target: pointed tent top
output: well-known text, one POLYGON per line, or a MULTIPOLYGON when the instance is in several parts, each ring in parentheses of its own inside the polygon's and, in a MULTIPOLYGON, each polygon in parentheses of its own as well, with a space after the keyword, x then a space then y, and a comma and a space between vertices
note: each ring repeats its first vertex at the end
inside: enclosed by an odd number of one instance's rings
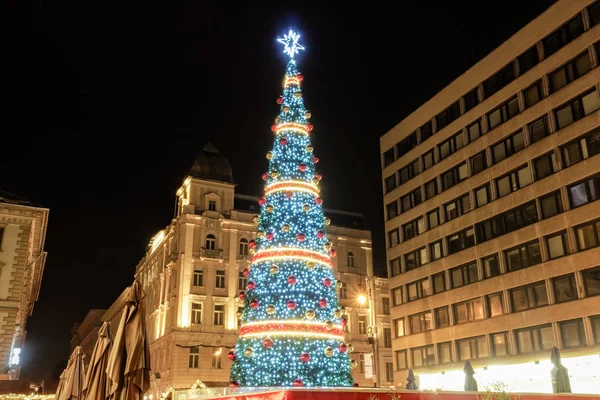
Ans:
POLYGON ((218 150, 210 141, 206 142, 201 151, 196 158, 189 171, 188 175, 199 179, 217 181, 233 184, 232 169, 231 165, 226 157, 218 151, 218 150))
POLYGON ((475 372, 470 362, 470 361, 467 360, 465 363, 464 370, 463 370, 465 374, 472 376, 476 373, 475 372))
POLYGON ((105 321, 102 325, 98 332, 98 336, 101 337, 111 338, 110 331, 110 323, 107 321, 105 321))
POLYGON ((137 280, 136 279, 130 288, 126 298, 126 302, 138 304, 142 297, 142 290, 141 283, 137 280))
POLYGON ((202 150, 204 152, 215 153, 219 153, 218 149, 209 141, 211 140, 207 141, 202 150))
POLYGON ((554 346, 551 351, 551 355, 550 360, 553 365, 557 366, 561 364, 561 359, 559 349, 555 346, 554 346))

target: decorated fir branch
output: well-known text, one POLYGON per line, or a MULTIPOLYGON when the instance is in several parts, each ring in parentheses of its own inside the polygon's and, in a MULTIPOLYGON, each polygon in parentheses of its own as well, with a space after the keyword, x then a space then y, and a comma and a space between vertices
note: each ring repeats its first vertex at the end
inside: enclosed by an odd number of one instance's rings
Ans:
POLYGON ((239 294, 238 300, 244 304, 241 320, 240 335, 234 350, 229 352, 228 357, 233 363, 231 370, 231 385, 247 387, 347 387, 353 385, 349 353, 353 349, 344 341, 344 327, 347 322, 339 305, 337 291, 339 285, 334 276, 331 259, 336 254, 325 230, 330 220, 324 217, 319 186, 322 176, 316 171, 317 159, 309 136, 313 128, 309 121, 311 114, 305 109, 301 87, 303 77, 298 71, 294 55, 304 48, 298 43, 299 35, 291 31, 278 41, 285 45, 284 51, 290 58, 286 69, 283 94, 276 100, 281 109, 272 127, 274 135, 273 149, 266 156, 269 161, 268 171, 263 176, 265 182, 265 195, 258 201, 261 208, 260 215, 255 217, 258 227, 255 241, 249 242, 253 257, 251 267, 243 272, 248 278, 247 289, 239 294))

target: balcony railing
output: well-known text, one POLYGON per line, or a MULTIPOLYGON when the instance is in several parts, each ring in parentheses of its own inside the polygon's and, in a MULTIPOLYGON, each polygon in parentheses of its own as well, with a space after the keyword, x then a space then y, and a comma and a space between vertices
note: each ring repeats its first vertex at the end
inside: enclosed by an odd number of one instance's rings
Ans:
POLYGON ((214 250, 202 248, 200 253, 200 257, 206 258, 217 259, 223 259, 223 251, 222 249, 218 249, 214 250))

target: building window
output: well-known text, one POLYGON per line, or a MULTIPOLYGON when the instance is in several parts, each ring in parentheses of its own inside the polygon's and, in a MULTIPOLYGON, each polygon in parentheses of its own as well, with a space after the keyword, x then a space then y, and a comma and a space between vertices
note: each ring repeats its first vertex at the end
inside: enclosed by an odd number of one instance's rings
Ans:
POLYGON ((558 190, 542 197, 540 197, 541 214, 543 219, 549 218, 553 216, 563 212, 563 208, 561 196, 560 191, 558 190))
POLYGON ((539 80, 529 87, 524 91, 525 106, 528 108, 540 101, 543 97, 542 85, 542 81, 539 80))
MULTIPOLYGON (((433 130, 432 123, 433 122, 429 121, 427 123, 423 125, 420 129, 421 130, 421 134, 420 143, 422 143, 433 135, 433 130)), ((438 129, 436 130, 442 129, 438 127, 438 129)))
POLYGON ((433 286, 433 293, 436 294, 443 292, 446 290, 445 279, 445 272, 443 271, 441 272, 436 274, 432 276, 433 286))
POLYGON ((490 334, 490 339, 492 347, 493 357, 499 357, 509 355, 508 344, 508 332, 502 332, 498 333, 490 334))
POLYGON ((500 275, 500 271, 498 257, 497 253, 492 255, 484 258, 482 260, 484 276, 484 279, 486 279, 500 275))
POLYGON ((405 260, 406 272, 417 268, 429 262, 428 257, 427 250, 424 246, 423 248, 417 250, 411 253, 405 254, 405 260))
POLYGON ((582 277, 586 296, 589 297, 593 296, 600 295, 600 267, 593 268, 582 271, 582 277))
POLYGON ((600 227, 600 220, 596 220, 579 226, 575 228, 575 232, 579 251, 583 251, 600 245, 599 235, 600 227))
POLYGON ((446 221, 452 220, 472 210, 469 192, 460 197, 444 205, 446 221))
POLYGON ((600 108, 600 103, 597 91, 592 90, 570 101, 566 104, 556 109, 555 112, 558 128, 561 129, 586 116, 600 108))
POLYGON ((511 272, 536 265, 542 262, 539 241, 535 239, 535 241, 520 246, 516 248, 505 251, 507 265, 507 269, 511 272))
POLYGON ((564 348, 571 348, 584 346, 586 345, 584 331, 582 321, 581 319, 577 319, 559 323, 563 347, 564 348))
POLYGON ((432 344, 427 346, 417 348, 413 348, 412 350, 413 366, 416 367, 426 366, 435 364, 434 348, 432 344))
POLYGON ((355 268, 355 257, 353 253, 354 252, 348 252, 347 255, 347 264, 349 268, 355 268))
POLYGON ((575 282, 575 278, 573 274, 568 274, 558 277, 552 278, 552 285, 554 293, 555 299, 555 303, 561 303, 570 301, 577 300, 577 294, 575 282))
POLYGON ((595 316, 590 318, 590 320, 592 327, 594 344, 600 344, 600 316, 595 316))
POLYGON ((398 143, 396 145, 397 158, 401 157, 417 146, 417 136, 416 131, 409 135, 409 136, 398 143))
POLYGON ((383 297, 382 300, 382 313, 385 315, 389 315, 390 313, 390 302, 388 297, 383 297))
POLYGON ((476 298, 470 300, 459 303, 453 305, 454 310, 454 314, 455 324, 458 324, 484 319, 485 317, 483 305, 481 298, 476 298))
POLYGON ((424 232, 425 230, 424 219, 425 218, 421 217, 410 222, 402 226, 404 236, 403 237, 404 241, 408 240, 424 232))
POLYGON ((401 203, 402 212, 405 212, 422 203, 422 192, 420 187, 400 199, 401 203))
POLYGON ((488 98, 495 93, 504 87, 515 79, 515 71, 513 61, 507 65, 501 70, 487 80, 483 82, 484 92, 485 98, 488 98))
POLYGON ((359 334, 366 334, 366 326, 367 322, 366 320, 366 316, 361 315, 361 316, 358 317, 358 320, 359 334))
POLYGON ((4 235, 4 231, 6 229, 2 226, 0 226, 0 250, 2 250, 2 244, 4 235))
POLYGON ((600 196, 600 175, 596 175, 574 184, 567 187, 572 209, 597 200, 600 196))
POLYGON ((399 257, 391 260, 390 261, 390 270, 392 278, 394 276, 395 276, 399 275, 401 272, 401 268, 400 259, 399 257))
POLYGON ((408 297, 408 301, 412 301, 420 299, 431 295, 431 289, 428 277, 423 279, 415 282, 410 283, 407 285, 408 297))
POLYGON ((439 240, 435 242, 434 242, 429 245, 431 254, 431 261, 434 261, 439 259, 442 258, 442 242, 443 241, 439 240))
POLYGON ((555 156, 554 152, 552 151, 540 157, 536 158, 533 162, 536 178, 536 180, 540 180, 548 176, 552 175, 556 171, 555 167, 556 163, 555 156))
POLYGON ((192 347, 190 348, 189 349, 189 360, 188 364, 189 368, 199 368, 199 356, 200 352, 199 347, 192 347))
POLYGON ((522 129, 492 147, 492 151, 493 159, 494 163, 497 163, 512 155, 516 153, 525 147, 524 139, 524 135, 522 129))
POLYGON ((589 6, 588 9, 588 13, 590 18, 591 26, 595 26, 596 24, 600 23, 600 2, 596 2, 589 6))
POLYGON ((395 335, 397 337, 401 337, 405 335, 405 329, 404 322, 404 318, 400 318, 395 320, 394 319, 395 335))
POLYGON ((481 207, 491 201, 491 195, 489 183, 475 189, 475 202, 476 207, 481 207))
POLYGON ((390 231, 388 233, 388 238, 389 246, 390 248, 395 246, 399 244, 399 231, 397 228, 390 231))
POLYGON ((396 306, 403 304, 403 295, 402 288, 401 286, 393 289, 392 290, 392 297, 393 305, 396 306))
POLYGON ((241 238, 239 242, 239 254, 243 256, 247 256, 249 253, 249 243, 247 239, 245 238, 241 238))
POLYGON ((477 224, 476 226, 478 237, 478 242, 482 243, 486 241, 500 236, 517 230, 534 223, 537 222, 537 210, 535 201, 531 201, 531 202, 524 204, 488 219, 477 224))
POLYGON ((205 245, 205 249, 208 250, 215 250, 216 238, 213 234, 208 234, 206 237, 205 245))
POLYGON ((360 354, 359 357, 359 370, 361 374, 364 374, 365 365, 364 358, 364 354, 360 354))
POLYGON ((467 127, 467 131, 469 140, 469 142, 472 142, 478 138, 482 135, 481 123, 481 119, 479 119, 467 127))
POLYGON ((425 170, 429 168, 435 164, 434 151, 433 149, 423 155, 423 169, 425 170))
POLYGON ((545 58, 547 58, 571 41, 581 35, 584 31, 583 20, 580 12, 578 15, 551 34, 542 40, 545 58))
POLYGON ((479 173, 487 168, 486 155, 485 151, 483 151, 478 154, 472 157, 470 161, 471 161, 471 165, 472 171, 471 176, 475 175, 479 173))
POLYGON ((550 135, 550 132, 548 124, 548 118, 546 114, 544 116, 533 122, 528 125, 528 129, 530 134, 530 140, 531 144, 535 143, 544 138, 550 135))
POLYGON ((458 252, 471 247, 475 245, 475 232, 473 228, 469 228, 467 229, 447 237, 448 245, 448 250, 449 254, 454 254, 458 252))
POLYGON ((585 51, 573 60, 560 67, 549 75, 550 88, 553 93, 585 74, 591 70, 591 61, 589 53, 585 51))
POLYGON ((496 180, 496 182, 498 197, 500 198, 520 189, 532 183, 531 173, 528 165, 527 164, 517 169, 512 171, 506 175, 496 180))
POLYGON ((475 88, 463 96, 463 98, 465 106, 465 112, 467 112, 478 104, 479 104, 479 100, 477 90, 478 92, 477 88, 475 88))
POLYGON ((436 195, 437 195, 437 179, 433 179, 425 184, 425 196, 426 200, 428 200, 432 198, 436 195))
POLYGON ((489 356, 488 351, 487 344, 485 336, 479 336, 460 340, 457 341, 458 352, 460 361, 471 360, 475 359, 486 358, 489 356))
POLYGON ((452 363, 453 362, 451 346, 451 342, 444 342, 438 344, 438 355, 439 363, 442 364, 452 363))
POLYGON ((545 282, 541 281, 536 283, 515 288, 509 290, 512 306, 512 312, 518 312, 548 305, 548 299, 545 282))
POLYGON ((463 135, 462 131, 461 131, 439 145, 440 160, 442 160, 454 153, 463 147, 464 147, 464 142, 463 135))
POLYGON ((478 281, 478 275, 477 264, 474 260, 473 262, 454 268, 450 270, 450 275, 452 288, 456 288, 473 283, 478 281))
POLYGON ((499 107, 494 110, 487 115, 488 118, 489 128, 491 130, 514 117, 520 112, 519 107, 518 100, 516 96, 503 103, 500 107, 499 107))
POLYGON ((222 368, 221 363, 221 351, 220 349, 213 353, 212 360, 212 368, 216 369, 220 369, 222 368))
POLYGON ((385 179, 386 193, 388 193, 392 191, 392 190, 396 188, 396 177, 395 173, 385 179))
POLYGON ((504 301, 503 297, 504 297, 502 292, 499 292, 491 294, 485 296, 487 305, 488 315, 490 318, 506 314, 504 313, 504 301))
POLYGON ((383 154, 383 159, 384 167, 386 167, 391 164, 395 161, 394 150, 394 148, 391 148, 383 154))
POLYGON ((201 324, 202 322, 202 304, 200 303, 193 302, 191 305, 191 323, 194 324, 201 324))
POLYGON ((193 286, 203 286, 203 271, 201 270, 194 270, 193 277, 193 286))
POLYGON ((393 367, 393 363, 389 362, 386 362, 385 364, 386 382, 393 382, 394 380, 393 367))
POLYGON ((529 70, 539 63, 539 59, 536 45, 534 46, 519 56, 518 55, 517 59, 519 66, 520 75, 522 75, 529 70))
POLYGON ((441 307, 434 310, 435 316, 435 325, 436 329, 438 329, 450 326, 450 319, 448 310, 448 306, 443 306, 445 307, 441 307))
POLYGON ((548 249, 548 254, 550 260, 558 258, 568 254, 567 245, 567 241, 566 231, 561 232, 545 237, 548 249))
POLYGON ((389 220, 395 218, 398 214, 398 207, 397 200, 394 201, 386 206, 387 215, 387 219, 389 220))
POLYGON ((437 208, 436 209, 428 213, 427 212, 428 221, 428 225, 429 229, 433 229, 439 225, 439 212, 437 208))
POLYGON ((342 282, 340 289, 339 296, 340 299, 347 299, 347 287, 345 282, 342 282))
POLYGON ((240 327, 242 323, 242 317, 243 315, 244 307, 239 307, 238 306, 236 315, 237 317, 237 328, 241 328, 240 327))
POLYGON ((383 340, 384 338, 383 344, 385 348, 391 348, 392 346, 392 341, 391 328, 383 328, 383 340))
POLYGON ((519 354, 537 352, 545 350, 549 350, 555 345, 553 332, 550 324, 544 325, 521 329, 516 331, 517 350, 519 354))
POLYGON ((409 316, 410 330, 411 334, 415 334, 431 330, 433 329, 433 325, 432 314, 430 310, 425 312, 409 316))
POLYGON ((208 210, 211 211, 216 211, 216 201, 214 200, 209 200, 208 205, 208 210))
POLYGON ((224 305, 214 305, 214 325, 216 326, 220 326, 224 325, 224 305))
POLYGON ((563 160, 565 167, 569 167, 583 160, 600 153, 600 129, 597 128, 584 136, 573 141, 562 147, 563 160))
POLYGON ((216 276, 215 287, 218 288, 225 288, 225 271, 223 270, 217 270, 216 272, 216 276))
POLYGON ((407 354, 406 350, 398 350, 400 351, 396 351, 396 361, 397 369, 399 370, 403 370, 408 368, 407 365, 407 354))
POLYGON ((460 117, 460 106, 458 101, 457 101, 435 117, 436 119, 437 131, 439 131, 448 125, 459 117, 460 117))
POLYGON ((460 164, 445 172, 442 176, 442 182, 443 190, 446 190, 454 186, 468 177, 468 170, 466 162, 460 164))
POLYGON ((246 276, 245 276, 243 272, 239 272, 238 275, 238 290, 245 290, 247 285, 248 280, 246 276))
POLYGON ((405 167, 399 170, 399 185, 401 185, 405 183, 420 173, 419 164, 418 160, 415 160, 405 167))

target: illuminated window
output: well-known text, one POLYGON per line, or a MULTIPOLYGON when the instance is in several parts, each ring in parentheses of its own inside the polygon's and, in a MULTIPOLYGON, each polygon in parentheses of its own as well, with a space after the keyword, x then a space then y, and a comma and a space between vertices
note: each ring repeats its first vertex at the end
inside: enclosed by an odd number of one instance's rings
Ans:
POLYGON ((359 333, 361 334, 365 334, 367 333, 366 324, 367 326, 366 316, 362 316, 362 315, 358 317, 358 323, 359 333))
POLYGON ((243 272, 239 272, 238 275, 238 290, 245 290, 247 285, 248 280, 246 276, 245 276, 243 272))
POLYGON ((442 174, 442 185, 444 191, 454 186, 468 177, 468 171, 466 162, 462 162, 462 163, 454 167, 442 174))
POLYGON ((451 280, 452 288, 455 288, 470 284, 478 281, 478 272, 476 260, 470 263, 462 266, 460 266, 450 270, 450 276, 451 280))
POLYGON ((214 305, 214 317, 213 321, 215 326, 223 326, 224 324, 224 305, 214 305))
POLYGON ((582 276, 585 289, 586 296, 589 297, 593 296, 600 295, 600 267, 593 268, 582 271, 582 276))
POLYGON ((396 351, 396 361, 397 369, 399 370, 403 370, 408 368, 407 363, 407 354, 406 350, 398 350, 400 351, 396 351))
POLYGON ((401 337, 405 335, 405 331, 404 318, 401 318, 394 320, 395 334, 396 337, 401 337))
POLYGON ((404 238, 403 236, 403 241, 408 240, 418 235, 423 233, 425 230, 425 222, 423 217, 414 220, 402 226, 403 232, 404 238))
POLYGON ((434 242, 429 245, 431 254, 431 261, 434 261, 438 259, 442 258, 442 242, 443 241, 439 240, 435 242, 434 242))
POLYGON ((584 331, 582 321, 580 318, 575 320, 565 321, 559 323, 563 347, 564 348, 571 348, 584 346, 586 345, 584 331))
POLYGON ((568 102, 554 111, 556 117, 558 128, 561 129, 582 118, 590 114, 599 108, 600 108, 600 100, 597 91, 592 90, 568 102))
POLYGON ((443 343, 439 343, 438 346, 438 353, 439 363, 441 364, 445 364, 453 362, 452 351, 452 347, 451 342, 445 342, 443 343))
POLYGON ((592 327, 594 342, 596 344, 600 344, 600 315, 592 317, 591 316, 590 320, 592 327))
POLYGON ((466 193, 460 197, 444 205, 444 208, 447 222, 458 217, 468 212, 472 209, 471 204, 469 193, 466 193))
POLYGON ((484 278, 487 279, 499 275, 500 273, 499 263, 497 254, 483 258, 482 261, 484 272, 484 278))
POLYGON ((401 286, 393 289, 392 288, 392 292, 393 304, 395 306, 400 305, 403 303, 402 288, 401 286))
POLYGON ((563 160, 565 167, 571 166, 583 160, 600 153, 600 128, 596 128, 584 136, 577 139, 569 143, 562 147, 563 160))
POLYGON ((490 339, 492 347, 493 356, 498 357, 509 355, 508 342, 508 332, 502 332, 498 333, 490 334, 490 339))
POLYGON ((188 364, 189 368, 199 368, 199 357, 200 351, 199 347, 191 347, 189 350, 189 362, 188 364))
POLYGON ((496 180, 497 192, 499 198, 509 194, 522 188, 532 183, 532 179, 528 164, 521 167, 496 180))
POLYGON ((225 288, 225 271, 223 270, 217 270, 216 272, 215 287, 218 288, 225 288))
POLYGON ((409 271, 419 267, 429 262, 427 248, 424 247, 415 251, 405 255, 405 259, 406 271, 409 271))
POLYGON ((429 229, 432 229, 439 225, 439 212, 437 208, 435 210, 428 213, 427 215, 428 217, 429 229))
POLYGON ((548 297, 546 289, 546 285, 544 281, 541 281, 536 283, 515 288, 509 290, 512 306, 512 312, 518 312, 543 306, 548 305, 548 297))
POLYGON ((579 250, 581 251, 596 247, 600 245, 600 220, 597 220, 586 223, 575 228, 575 233, 579 250))
POLYGON ((545 238, 547 243, 549 260, 555 259, 563 256, 568 253, 567 246, 567 240, 566 231, 563 231, 552 235, 545 238))
POLYGON ((434 310, 435 316, 435 328, 438 329, 450 326, 450 321, 448 309, 448 306, 443 306, 445 307, 441 307, 434 310))
POLYGON ((483 358, 487 358, 489 355, 485 336, 479 336, 460 340, 457 341, 457 343, 459 358, 461 361, 477 359, 483 358))
POLYGON ((247 256, 249 252, 249 243, 247 239, 245 238, 241 238, 239 242, 239 254, 243 256, 247 256))
POLYGON ((520 112, 518 101, 518 99, 516 96, 507 101, 499 107, 494 110, 487 115, 488 119, 489 131, 514 117, 520 112))
POLYGON ((455 323, 458 324, 467 322, 471 321, 480 320, 485 318, 484 312, 483 305, 481 298, 476 298, 470 300, 459 303, 453 305, 454 311, 455 323))
POLYGON ((431 295, 431 289, 428 278, 425 278, 418 281, 411 283, 407 285, 408 297, 408 301, 413 301, 431 295))
POLYGON ((411 334, 415 334, 431 330, 433 329, 433 323, 432 314, 430 310, 425 312, 409 316, 409 320, 411 332, 411 334))
POLYGON ((563 276, 552 278, 552 284, 555 297, 555 303, 560 303, 575 300, 578 298, 577 293, 575 282, 575 276, 572 274, 563 275, 563 276))
POLYGON ((597 176, 589 177, 582 181, 567 187, 572 209, 597 200, 600 198, 600 175, 595 175, 597 176))
POLYGON ((215 352, 212 357, 212 368, 219 369, 223 368, 222 367, 221 363, 222 357, 222 352, 223 351, 219 350, 215 352))
POLYGON ((435 274, 432 276, 433 286, 433 290, 434 294, 440 293, 445 291, 446 290, 445 277, 445 273, 443 270, 442 272, 435 274))
POLYGON ((347 257, 347 263, 349 268, 354 268, 355 266, 355 257, 353 253, 354 252, 348 252, 347 257))
POLYGON ((499 292, 487 295, 486 296, 486 300, 488 312, 488 317, 494 317, 499 316, 504 314, 504 299, 503 292, 499 292))
POLYGON ((194 324, 201 324, 202 322, 202 304, 200 303, 194 303, 196 302, 192 303, 191 312, 192 313, 191 318, 191 323, 194 324))
POLYGON ((543 219, 548 218, 563 212, 562 200, 561 197, 560 190, 558 190, 542 197, 540 197, 540 202, 542 217, 543 219))
POLYGON ((523 131, 520 130, 492 147, 492 155, 495 164, 507 158, 521 150, 525 147, 523 131))
POLYGON ((216 241, 216 237, 212 234, 209 234, 206 236, 205 247, 208 250, 215 250, 216 241))
POLYGON ((430 345, 412 349, 413 363, 414 367, 426 366, 435 364, 434 348, 433 345, 430 345))
POLYGON ((347 290, 346 283, 342 281, 339 294, 339 298, 342 299, 347 299, 347 290))
POLYGON ((445 158, 454 153, 463 147, 464 147, 464 141, 462 131, 453 136, 449 139, 439 145, 440 160, 446 159, 445 158))
POLYGON ((549 350, 555 345, 552 325, 548 324, 549 325, 544 325, 521 329, 516 331, 517 350, 520 354, 536 352, 545 350, 549 350))

